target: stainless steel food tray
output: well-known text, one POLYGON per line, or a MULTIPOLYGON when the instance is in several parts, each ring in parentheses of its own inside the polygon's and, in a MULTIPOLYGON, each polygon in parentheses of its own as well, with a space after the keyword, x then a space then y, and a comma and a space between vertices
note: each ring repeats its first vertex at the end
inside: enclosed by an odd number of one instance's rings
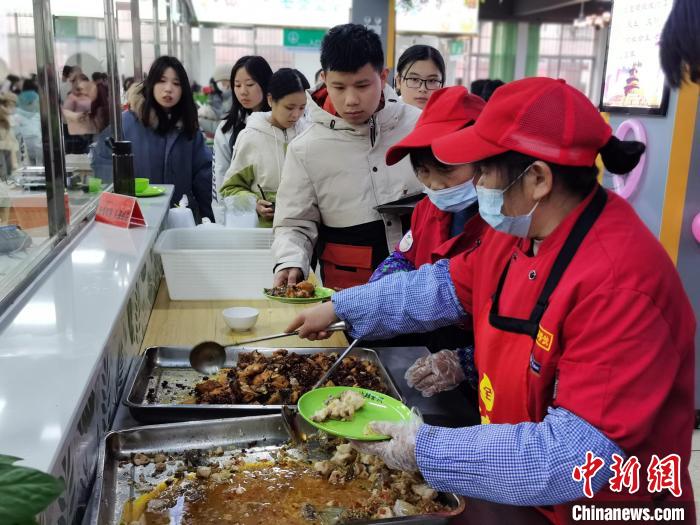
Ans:
MULTIPOLYGON (((190 347, 152 347, 147 349, 142 357, 133 380, 129 386, 124 402, 136 420, 146 423, 176 422, 227 417, 239 417, 257 414, 269 414, 279 412, 281 405, 264 405, 242 404, 225 405, 201 404, 186 404, 182 402, 185 393, 195 386, 204 376, 190 367, 189 362, 190 347), (154 389, 155 402, 147 402, 148 389, 154 389), (166 387, 162 386, 164 381, 168 383, 166 387)), ((361 359, 366 359, 377 365, 381 378, 387 386, 388 394, 397 399, 405 401, 394 381, 373 350, 365 348, 355 348, 351 354, 361 359)), ((238 347, 226 347, 227 358, 224 367, 236 367, 238 353, 256 350, 268 357, 278 348, 238 347)), ((288 348, 289 352, 308 354, 342 352, 343 348, 288 348)))
MULTIPOLYGON (((135 467, 127 463, 135 452, 153 454, 159 452, 166 454, 180 454, 188 450, 212 450, 220 446, 225 450, 245 448, 247 457, 267 457, 291 439, 280 414, 271 414, 240 418, 176 423, 140 427, 108 433, 100 447, 95 488, 96 492, 97 510, 91 514, 90 525, 119 525, 122 509, 127 500, 140 494, 134 492, 134 480, 144 474, 149 483, 156 480, 152 465, 135 467)), ((352 523, 399 523, 422 524, 447 524, 450 518, 462 513, 466 504, 462 498, 453 494, 439 493, 440 501, 450 507, 450 511, 433 514, 357 522, 352 523)), ((297 415, 296 421, 302 431, 310 433, 313 429, 297 415)), ((161 476, 166 477, 171 474, 166 471, 161 476)))

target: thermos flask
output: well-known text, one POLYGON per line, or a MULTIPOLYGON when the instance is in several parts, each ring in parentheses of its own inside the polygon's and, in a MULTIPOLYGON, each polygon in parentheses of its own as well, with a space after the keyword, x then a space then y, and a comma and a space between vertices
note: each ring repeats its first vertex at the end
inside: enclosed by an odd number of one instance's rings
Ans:
POLYGON ((115 141, 111 141, 112 151, 114 192, 120 194, 135 196, 135 183, 132 148, 130 141, 115 141))

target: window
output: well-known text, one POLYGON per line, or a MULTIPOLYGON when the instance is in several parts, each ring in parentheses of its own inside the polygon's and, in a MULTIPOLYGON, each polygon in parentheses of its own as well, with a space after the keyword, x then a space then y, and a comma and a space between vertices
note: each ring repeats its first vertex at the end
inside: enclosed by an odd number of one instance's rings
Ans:
POLYGON ((594 53, 595 35, 595 29, 591 27, 578 28, 570 25, 548 24, 542 24, 540 33, 539 57, 537 75, 555 78, 562 78, 591 98, 593 89, 592 82, 596 58, 594 53))
MULTIPOLYGON (((91 147, 110 123, 109 101, 111 84, 95 73, 107 73, 107 43, 105 36, 105 19, 98 16, 60 16, 43 10, 50 2, 33 2, 23 1, 0 10, 0 71, 19 76, 21 81, 10 87, 21 95, 16 100, 10 94, 0 97, 0 186, 0 306, 12 300, 82 227, 95 208, 100 192, 110 187, 112 171, 109 160, 93 173, 89 155, 91 147), (38 93, 28 80, 37 80, 37 55, 53 62, 46 70, 56 72, 59 104, 51 104, 41 112, 38 93), (65 163, 65 192, 48 192, 46 188, 53 181, 60 187, 60 175, 55 177, 54 165, 44 158, 44 144, 65 163), (73 81, 61 77, 65 65, 80 67, 73 81), (51 28, 55 39, 50 45, 37 45, 46 36, 51 28), (45 118, 56 135, 42 136, 45 118), (52 28, 43 27, 44 21, 54 24, 52 28)), ((132 16, 117 8, 117 73, 127 77, 133 74, 132 16)), ((139 4, 142 33, 142 53, 144 68, 148 69, 155 55, 152 0, 141 0, 139 4)), ((175 53, 182 56, 182 28, 184 11, 176 0, 173 12, 175 53)), ((159 3, 162 54, 167 50, 167 37, 165 0, 159 3)))
POLYGON ((16 21, 17 19, 18 34, 25 36, 34 36, 34 24, 33 17, 28 15, 17 15, 16 21))
POLYGON ((491 41, 493 26, 492 22, 485 21, 480 23, 479 32, 479 36, 472 39, 470 43, 469 64, 468 73, 463 84, 469 88, 470 83, 478 79, 485 79, 489 78, 489 74, 491 47, 491 41))
POLYGON ((213 28, 213 39, 214 45, 236 45, 253 46, 254 42, 254 31, 249 28, 213 28))
MULTIPOLYGON (((43 137, 40 118, 38 92, 20 93, 20 97, 5 94, 0 100, 0 301, 13 290, 17 283, 26 277, 50 251, 54 240, 49 230, 48 203, 44 173, 43 150, 43 137)), ((19 93, 24 88, 24 79, 30 79, 37 74, 35 53, 33 15, 3 12, 0 16, 0 66, 8 73, 18 76, 21 80, 11 88, 19 93)))
POLYGON ((281 67, 295 67, 294 54, 282 45, 283 41, 283 30, 277 28, 258 27, 254 28, 214 28, 213 33, 214 50, 216 64, 228 64, 233 65, 241 56, 254 54, 265 57, 274 72, 281 67))

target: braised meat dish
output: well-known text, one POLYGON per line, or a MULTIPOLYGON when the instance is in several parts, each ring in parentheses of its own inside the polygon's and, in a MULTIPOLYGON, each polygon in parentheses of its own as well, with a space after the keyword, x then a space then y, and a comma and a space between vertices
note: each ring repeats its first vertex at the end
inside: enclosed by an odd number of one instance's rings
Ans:
POLYGON ((298 298, 310 298, 314 297, 315 291, 315 287, 310 281, 303 281, 299 283, 291 285, 283 285, 272 288, 265 289, 265 293, 268 295, 277 297, 298 298))
MULTIPOLYGON (((313 386, 338 358, 338 353, 297 354, 281 348, 268 357, 256 351, 239 354, 236 367, 223 371, 215 378, 211 378, 196 384, 194 390, 196 402, 202 404, 256 404, 263 405, 296 404, 297 400, 313 386)), ((324 386, 353 386, 387 393, 387 387, 380 377, 378 366, 368 360, 348 355, 338 366, 324 386)))
POLYGON ((330 396, 326 399, 322 408, 318 410, 312 415, 311 420, 318 422, 322 422, 329 419, 345 421, 351 421, 356 411, 360 409, 365 403, 364 397, 359 393, 353 390, 345 390, 338 396, 330 396))

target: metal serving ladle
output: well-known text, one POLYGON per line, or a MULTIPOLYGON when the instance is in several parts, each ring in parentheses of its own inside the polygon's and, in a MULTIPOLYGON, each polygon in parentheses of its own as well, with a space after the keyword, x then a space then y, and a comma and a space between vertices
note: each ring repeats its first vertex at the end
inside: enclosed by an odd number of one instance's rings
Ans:
MULTIPOLYGON (((224 346, 214 341, 205 341, 194 346, 190 352, 189 357, 190 365, 199 372, 205 375, 215 375, 224 366, 226 359, 226 352, 224 346)), ((232 346, 238 346, 255 342, 263 341, 291 336, 298 335, 300 331, 296 330, 291 332, 285 332, 237 342, 232 346)), ((347 328, 345 322, 341 321, 330 324, 325 330, 330 332, 341 331, 347 328)), ((333 365, 330 370, 334 369, 336 364, 342 360, 357 341, 353 342, 333 365)), ((321 379, 328 379, 325 376, 321 379)))

